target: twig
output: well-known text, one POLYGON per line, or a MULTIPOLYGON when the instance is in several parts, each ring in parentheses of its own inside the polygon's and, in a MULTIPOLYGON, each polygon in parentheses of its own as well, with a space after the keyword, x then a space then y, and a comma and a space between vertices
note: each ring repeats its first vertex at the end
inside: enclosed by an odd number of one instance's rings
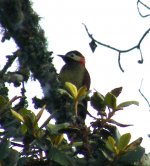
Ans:
POLYGON ((8 60, 3 68, 0 73, 0 77, 3 77, 4 73, 5 74, 9 67, 11 67, 11 65, 12 65, 14 61, 17 57, 18 56, 17 53, 14 53, 14 55, 11 55, 7 56, 7 58, 8 60))
POLYGON ((118 64, 121 71, 124 72, 124 71, 121 65, 120 58, 120 53, 119 51, 118 60, 118 64))
POLYGON ((14 142, 11 141, 11 145, 14 146, 20 147, 24 148, 24 146, 25 145, 14 142))
POLYGON ((22 96, 14 96, 7 104, 7 105, 11 105, 12 103, 18 99, 22 98, 22 96))
POLYGON ((139 90, 139 92, 144 99, 147 103, 150 108, 150 103, 143 93, 142 93, 141 89, 143 81, 143 80, 142 78, 139 90))
POLYGON ((143 5, 143 6, 149 10, 150 10, 150 7, 145 4, 139 0, 137 2, 137 6, 138 12, 141 17, 146 17, 150 16, 150 14, 143 15, 140 11, 139 6, 139 4, 143 5))
POLYGON ((55 117, 56 113, 58 113, 58 111, 55 112, 50 115, 49 116, 41 126, 40 129, 44 128, 50 121, 51 119, 55 117))
POLYGON ((139 61, 138 59, 138 63, 141 64, 143 63, 143 57, 142 52, 140 47, 142 42, 148 33, 149 33, 150 29, 150 28, 148 29, 147 30, 142 36, 137 44, 137 45, 134 46, 128 49, 124 50, 119 49, 103 43, 98 41, 94 38, 92 34, 90 34, 88 30, 86 25, 84 24, 83 24, 88 35, 91 39, 92 41, 98 44, 113 50, 119 53, 118 60, 118 64, 121 71, 124 72, 123 68, 121 66, 120 59, 121 53, 126 53, 131 51, 135 49, 138 49, 140 52, 141 57, 139 61))

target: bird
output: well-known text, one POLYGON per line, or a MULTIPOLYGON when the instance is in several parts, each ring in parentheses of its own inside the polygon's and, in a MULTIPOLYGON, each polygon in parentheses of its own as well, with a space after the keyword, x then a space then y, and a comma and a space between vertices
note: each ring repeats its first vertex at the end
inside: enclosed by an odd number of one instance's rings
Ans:
POLYGON ((91 79, 88 71, 85 66, 85 57, 78 51, 71 51, 63 55, 57 55, 62 58, 65 63, 65 64, 60 71, 59 75, 60 79, 63 82, 61 83, 70 82, 73 84, 77 87, 77 89, 81 88, 82 86, 86 86, 87 90, 89 90, 91 82, 91 79))
MULTIPOLYGON (((84 86, 89 90, 90 88, 91 80, 90 75, 88 71, 85 66, 85 57, 78 51, 75 50, 73 51, 68 52, 64 55, 57 55, 62 58, 65 63, 65 64, 61 69, 59 75, 60 79, 63 85, 65 82, 69 82, 73 84, 79 89, 84 86)), ((84 108, 81 105, 85 105, 84 106, 87 111, 87 101, 83 100, 81 104, 80 106, 80 110, 81 110, 81 107, 84 108)), ((86 117, 86 112, 84 109, 83 111, 79 111, 81 112, 78 114, 84 114, 80 116, 84 117, 82 118, 85 119, 86 117)))

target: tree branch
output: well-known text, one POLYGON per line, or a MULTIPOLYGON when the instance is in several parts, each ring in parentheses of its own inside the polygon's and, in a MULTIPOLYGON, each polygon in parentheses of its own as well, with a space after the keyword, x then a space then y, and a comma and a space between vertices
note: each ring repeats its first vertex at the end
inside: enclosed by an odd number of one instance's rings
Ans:
POLYGON ((124 72, 123 68, 122 68, 120 60, 121 60, 120 56, 121 58, 120 53, 119 51, 118 58, 118 64, 121 71, 124 72))
MULTIPOLYGON (((52 52, 47 50, 47 41, 45 37, 44 32, 41 28, 39 24, 40 17, 33 11, 32 6, 29 0, 24 1, 12 0, 14 1, 6 0, 2 0, 0 3, 0 22, 1 26, 4 30, 4 32, 8 32, 3 34, 3 41, 10 38, 13 38, 19 49, 18 50, 19 54, 18 59, 19 68, 23 71, 29 70, 29 73, 32 73, 32 76, 40 82, 45 98, 47 98, 46 103, 48 111, 52 113, 57 109, 61 109, 61 105, 57 102, 60 100, 60 95, 56 95, 57 89, 60 85, 56 71, 55 67, 52 63, 52 52)), ((10 64, 4 68, 2 72, 4 73, 10 65, 10 64)), ((14 56, 15 59, 15 55, 14 56)))
POLYGON ((140 4, 146 8, 146 9, 150 10, 150 7, 145 4, 142 2, 140 1, 142 0, 138 0, 137 2, 137 6, 138 12, 141 17, 146 17, 150 16, 150 14, 143 15, 140 10, 139 5, 140 4))
POLYGON ((83 24, 87 33, 89 37, 92 41, 93 42, 100 45, 108 48, 117 52, 118 52, 118 64, 121 71, 124 72, 124 71, 121 65, 120 60, 121 53, 126 53, 131 51, 135 49, 138 49, 140 53, 141 57, 139 61, 138 59, 138 63, 142 64, 143 62, 143 57, 141 49, 141 44, 144 39, 149 32, 150 30, 150 28, 143 34, 141 38, 137 44, 137 45, 134 46, 128 49, 124 50, 119 49, 104 43, 98 41, 94 38, 92 34, 90 34, 86 25, 84 24, 83 24))
POLYGON ((150 102, 149 101, 142 92, 141 90, 143 81, 143 80, 142 78, 139 90, 139 92, 144 99, 147 103, 150 108, 150 102))
POLYGON ((3 77, 4 73, 5 74, 9 67, 11 67, 11 66, 16 58, 17 58, 17 54, 14 53, 14 55, 10 55, 6 56, 8 60, 3 68, 0 72, 0 78, 3 77))

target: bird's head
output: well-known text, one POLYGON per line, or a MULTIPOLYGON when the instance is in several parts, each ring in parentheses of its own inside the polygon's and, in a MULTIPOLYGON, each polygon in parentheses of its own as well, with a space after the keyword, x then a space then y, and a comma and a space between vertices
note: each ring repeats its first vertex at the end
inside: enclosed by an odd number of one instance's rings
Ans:
POLYGON ((76 51, 71 51, 69 52, 64 55, 57 55, 59 56, 63 59, 65 63, 70 63, 75 62, 85 65, 85 58, 84 57, 80 52, 76 51))

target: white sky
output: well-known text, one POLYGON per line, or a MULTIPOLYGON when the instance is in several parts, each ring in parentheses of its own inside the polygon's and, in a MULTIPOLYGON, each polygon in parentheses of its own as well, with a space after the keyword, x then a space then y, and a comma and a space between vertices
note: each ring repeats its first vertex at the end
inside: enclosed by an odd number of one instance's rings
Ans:
MULTIPOLYGON (((150 125, 150 109, 145 101, 141 96, 138 91, 142 77, 144 79, 143 83, 142 90, 146 97, 150 99, 149 87, 150 83, 149 77, 150 65, 150 49, 149 45, 150 41, 150 35, 147 35, 141 46, 145 63, 141 65, 136 62, 141 58, 138 49, 122 55, 121 58, 121 63, 126 73, 121 72, 118 66, 117 60, 118 56, 117 52, 111 50, 102 46, 98 46, 94 54, 91 51, 88 44, 90 41, 82 24, 85 23, 89 30, 97 40, 120 49, 127 49, 136 45, 145 31, 150 27, 150 18, 141 18, 138 13, 136 5, 136 0, 82 0, 62 0, 64 1, 56 0, 33 0, 34 4, 34 8, 42 19, 41 20, 41 25, 45 31, 49 46, 49 50, 54 52, 54 62, 55 66, 59 71, 63 64, 62 60, 59 57, 55 56, 57 54, 64 54, 69 51, 74 50, 80 51, 86 58, 87 64, 86 66, 90 73, 92 80, 91 90, 97 89, 100 93, 105 94, 112 89, 123 85, 123 91, 119 98, 118 102, 122 102, 126 100, 136 100, 140 102, 140 106, 131 106, 116 115, 115 119, 122 123, 130 124, 134 124, 134 127, 122 128, 120 133, 131 132, 133 140, 141 136, 144 138, 142 146, 146 147, 146 152, 150 152, 150 140, 147 136, 150 131, 149 123, 150 125)), ((4 55, 6 55, 8 50, 7 48, 10 42, 8 42, 3 44, 0 48, 4 55)), ((28 88, 32 89, 32 95, 36 96, 37 90, 34 92, 31 84, 28 88)), ((14 51, 15 45, 11 44, 10 50, 14 51)), ((31 95, 31 89, 28 93, 31 95)))

